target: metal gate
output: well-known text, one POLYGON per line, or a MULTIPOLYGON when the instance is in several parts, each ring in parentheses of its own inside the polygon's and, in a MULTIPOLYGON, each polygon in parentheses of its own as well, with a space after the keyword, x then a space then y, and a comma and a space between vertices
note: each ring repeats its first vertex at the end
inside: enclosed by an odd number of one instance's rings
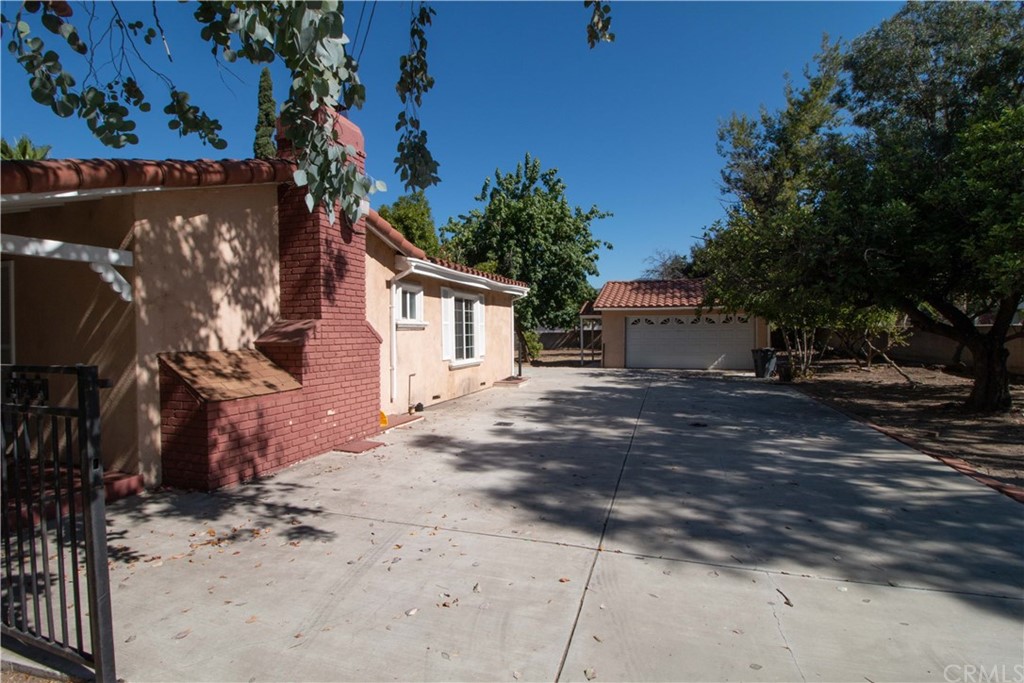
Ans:
POLYGON ((116 682, 107 554, 103 473, 100 452, 99 390, 101 385, 95 366, 33 366, 3 365, 2 370, 2 476, 3 505, 2 528, 2 633, 94 669, 99 681, 116 682))

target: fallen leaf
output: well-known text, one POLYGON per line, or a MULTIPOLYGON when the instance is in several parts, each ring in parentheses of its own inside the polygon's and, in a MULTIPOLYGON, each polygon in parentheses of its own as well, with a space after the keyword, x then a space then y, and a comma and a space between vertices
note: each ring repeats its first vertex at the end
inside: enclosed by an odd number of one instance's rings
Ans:
POLYGON ((405 613, 406 616, 413 616, 418 612, 418 608, 412 608, 408 610, 405 613))
POLYGON ((213 529, 211 528, 206 531, 207 535, 212 536, 216 536, 216 531, 213 529))
POLYGON ((182 639, 186 637, 191 633, 191 629, 187 629, 180 632, 173 636, 173 639, 178 640, 182 639))
POLYGON ((520 680, 521 676, 521 673, 517 671, 512 671, 512 675, 515 680, 520 680))
POLYGON ((594 680, 597 676, 596 670, 592 668, 584 669, 584 674, 587 680, 594 680))
POLYGON ((473 587, 473 593, 477 593, 477 594, 481 593, 480 583, 476 583, 473 587))
POLYGON ((137 636, 134 634, 130 636, 123 642, 127 643, 130 643, 134 641, 134 639, 135 641, 137 636))
POLYGON ((258 621, 258 617, 255 615, 253 615, 246 619, 245 623, 249 624, 254 623, 258 621))
POLYGON ((602 638, 597 635, 593 635, 593 639, 598 642, 603 642, 602 638))
POLYGON ((303 636, 304 635, 300 632, 298 633, 296 633, 293 637, 296 639, 302 638, 303 636))
POLYGON ((561 583, 567 583, 571 581, 570 579, 566 577, 563 577, 559 579, 560 584, 561 583))

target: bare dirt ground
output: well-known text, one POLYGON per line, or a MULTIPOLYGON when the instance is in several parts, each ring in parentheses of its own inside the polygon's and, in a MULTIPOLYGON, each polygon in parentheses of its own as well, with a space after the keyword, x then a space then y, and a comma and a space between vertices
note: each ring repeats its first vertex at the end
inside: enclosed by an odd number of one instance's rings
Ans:
MULTIPOLYGON (((800 389, 832 406, 869 422, 924 452, 961 459, 981 473, 1010 485, 1024 488, 1024 377, 1017 377, 1011 387, 1015 400, 1013 412, 999 415, 981 415, 965 412, 962 408, 973 382, 969 377, 934 367, 902 367, 915 383, 911 385, 888 365, 874 365, 870 372, 859 368, 852 360, 826 360, 818 365, 812 378, 795 383, 800 389)), ((540 360, 532 362, 538 366, 579 366, 579 350, 544 351, 540 360)), ((585 357, 587 366, 600 366, 600 353, 593 362, 589 350, 585 357)))
POLYGON ((1018 377, 1011 387, 1016 402, 1010 414, 980 415, 964 411, 962 406, 970 392, 972 382, 970 378, 935 367, 903 367, 904 371, 914 380, 913 386, 888 365, 874 365, 870 372, 860 369, 852 360, 831 360, 820 363, 811 379, 798 381, 799 388, 833 406, 870 422, 922 451, 961 459, 983 474, 1011 485, 1024 487, 1024 378, 1018 377))

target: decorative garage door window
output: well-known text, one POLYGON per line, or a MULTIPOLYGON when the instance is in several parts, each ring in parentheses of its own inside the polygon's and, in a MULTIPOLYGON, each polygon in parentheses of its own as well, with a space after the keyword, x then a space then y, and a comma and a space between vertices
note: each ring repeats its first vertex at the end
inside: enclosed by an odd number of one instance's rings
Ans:
POLYGON ((647 317, 630 319, 630 326, 646 325, 649 326, 674 324, 676 325, 695 324, 701 323, 706 324, 727 324, 731 323, 744 324, 748 324, 750 320, 750 316, 741 316, 721 315, 717 317, 705 316, 706 317, 694 316, 685 318, 673 317, 667 317, 651 318, 647 317))
POLYGON ((752 368, 751 349, 755 348, 755 327, 750 316, 721 313, 705 313, 700 315, 671 315, 663 316, 647 315, 627 318, 626 341, 626 363, 627 367, 648 368, 723 369, 745 370, 752 368))

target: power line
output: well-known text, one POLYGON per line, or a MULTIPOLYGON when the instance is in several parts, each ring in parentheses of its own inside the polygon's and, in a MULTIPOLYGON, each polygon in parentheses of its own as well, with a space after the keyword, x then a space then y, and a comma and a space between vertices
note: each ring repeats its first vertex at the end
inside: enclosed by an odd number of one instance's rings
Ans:
POLYGON ((366 2, 364 1, 361 5, 360 13, 356 29, 352 36, 352 40, 353 52, 357 42, 363 19, 363 15, 365 10, 366 2))
MULTIPOLYGON (((370 8, 370 17, 367 21, 367 32, 362 35, 362 44, 359 48, 359 56, 355 57, 355 61, 362 61, 362 50, 367 49, 367 41, 370 37, 370 29, 374 24, 374 14, 377 13, 377 0, 374 0, 374 6, 370 8)), ((366 7, 366 3, 362 6, 366 7)))

